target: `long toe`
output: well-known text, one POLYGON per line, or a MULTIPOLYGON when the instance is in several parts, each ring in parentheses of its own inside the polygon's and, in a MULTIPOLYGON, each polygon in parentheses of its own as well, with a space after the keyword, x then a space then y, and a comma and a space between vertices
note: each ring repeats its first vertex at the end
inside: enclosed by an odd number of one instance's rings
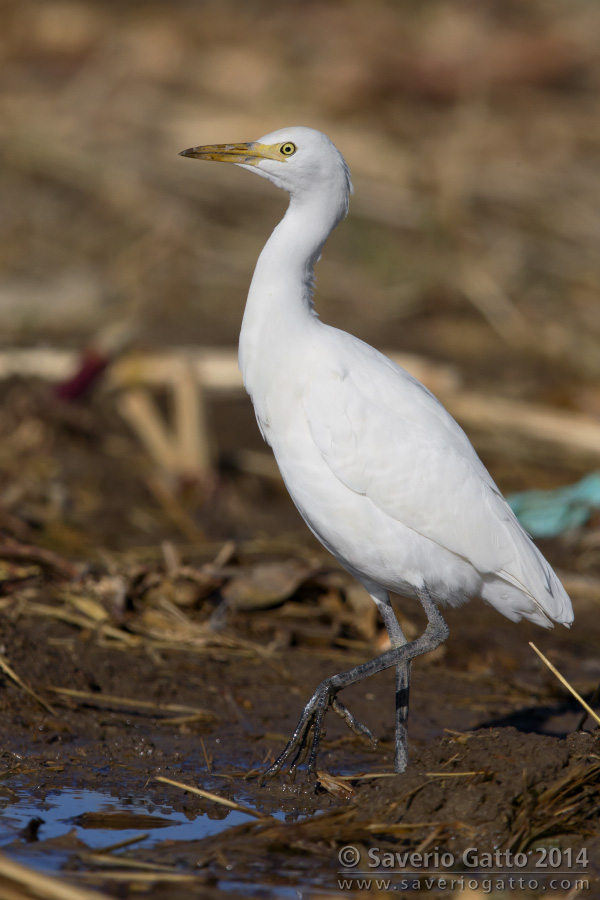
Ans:
POLYGON ((309 772, 315 771, 317 753, 322 729, 322 723, 326 712, 334 698, 333 691, 330 684, 326 681, 319 686, 305 707, 298 724, 290 740, 281 754, 264 774, 263 779, 273 777, 278 774, 286 763, 291 760, 289 772, 293 775, 298 766, 304 762, 309 744, 309 736, 312 730, 308 768, 309 772))
POLYGON ((347 708, 337 697, 330 703, 333 709, 346 723, 353 733, 362 738, 366 739, 374 749, 377 747, 378 741, 373 735, 369 728, 356 719, 352 713, 347 708))

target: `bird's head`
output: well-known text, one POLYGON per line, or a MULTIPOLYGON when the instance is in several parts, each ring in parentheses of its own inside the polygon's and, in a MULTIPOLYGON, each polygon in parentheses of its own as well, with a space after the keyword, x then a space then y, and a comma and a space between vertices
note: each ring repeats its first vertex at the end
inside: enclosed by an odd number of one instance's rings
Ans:
POLYGON ((266 135, 253 142, 199 146, 182 151, 180 155, 193 158, 233 163, 261 175, 289 193, 294 201, 315 197, 335 199, 343 209, 343 215, 347 211, 348 199, 352 189, 349 169, 342 156, 333 143, 322 133, 310 128, 297 126, 281 129, 266 135))

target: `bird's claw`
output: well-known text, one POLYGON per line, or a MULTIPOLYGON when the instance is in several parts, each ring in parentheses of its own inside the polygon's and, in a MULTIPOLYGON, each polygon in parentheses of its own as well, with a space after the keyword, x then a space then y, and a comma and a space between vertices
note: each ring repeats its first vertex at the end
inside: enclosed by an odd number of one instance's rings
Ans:
POLYGON ((368 727, 359 722, 341 701, 335 696, 331 702, 331 706, 338 716, 343 719, 353 733, 359 737, 364 738, 370 743, 372 748, 376 749, 378 742, 368 727))
POLYGON ((278 774, 286 762, 291 759, 289 771, 293 779, 298 765, 303 763, 308 751, 308 739, 312 730, 312 737, 308 767, 308 772, 314 772, 322 722, 325 712, 333 699, 332 687, 325 681, 317 689, 305 707, 295 730, 284 750, 271 766, 264 773, 263 779, 271 778, 278 774))
POLYGON ((378 743, 368 728, 357 720, 336 696, 336 692, 330 681, 324 681, 319 686, 305 707, 298 724, 290 740, 281 754, 263 775, 263 780, 276 776, 291 758, 289 770, 290 775, 293 779, 297 769, 305 760, 308 753, 308 773, 313 774, 316 768, 316 763, 324 716, 330 706, 346 723, 353 733, 368 740, 374 748, 378 743), (312 740, 308 741, 312 731, 312 740))

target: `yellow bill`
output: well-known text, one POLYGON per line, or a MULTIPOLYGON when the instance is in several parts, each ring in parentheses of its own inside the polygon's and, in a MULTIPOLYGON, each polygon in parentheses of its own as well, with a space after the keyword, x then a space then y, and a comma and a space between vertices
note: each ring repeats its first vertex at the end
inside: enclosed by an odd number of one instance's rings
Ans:
POLYGON ((181 151, 179 155, 198 159, 255 165, 262 159, 270 159, 281 160, 284 156, 278 146, 263 145, 258 142, 248 143, 218 144, 194 147, 181 151))

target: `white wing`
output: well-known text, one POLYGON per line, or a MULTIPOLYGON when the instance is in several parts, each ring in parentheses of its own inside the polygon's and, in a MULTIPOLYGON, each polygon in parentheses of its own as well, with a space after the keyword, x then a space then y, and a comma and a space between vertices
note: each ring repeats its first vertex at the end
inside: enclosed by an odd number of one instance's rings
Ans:
POLYGON ((329 349, 339 350, 317 369, 303 404, 311 436, 332 473, 351 490, 364 495, 389 516, 468 561, 482 576, 494 575, 526 594, 538 609, 558 621, 572 621, 571 603, 551 568, 523 530, 461 428, 422 384, 367 344, 334 329, 327 329, 330 340, 329 349))

